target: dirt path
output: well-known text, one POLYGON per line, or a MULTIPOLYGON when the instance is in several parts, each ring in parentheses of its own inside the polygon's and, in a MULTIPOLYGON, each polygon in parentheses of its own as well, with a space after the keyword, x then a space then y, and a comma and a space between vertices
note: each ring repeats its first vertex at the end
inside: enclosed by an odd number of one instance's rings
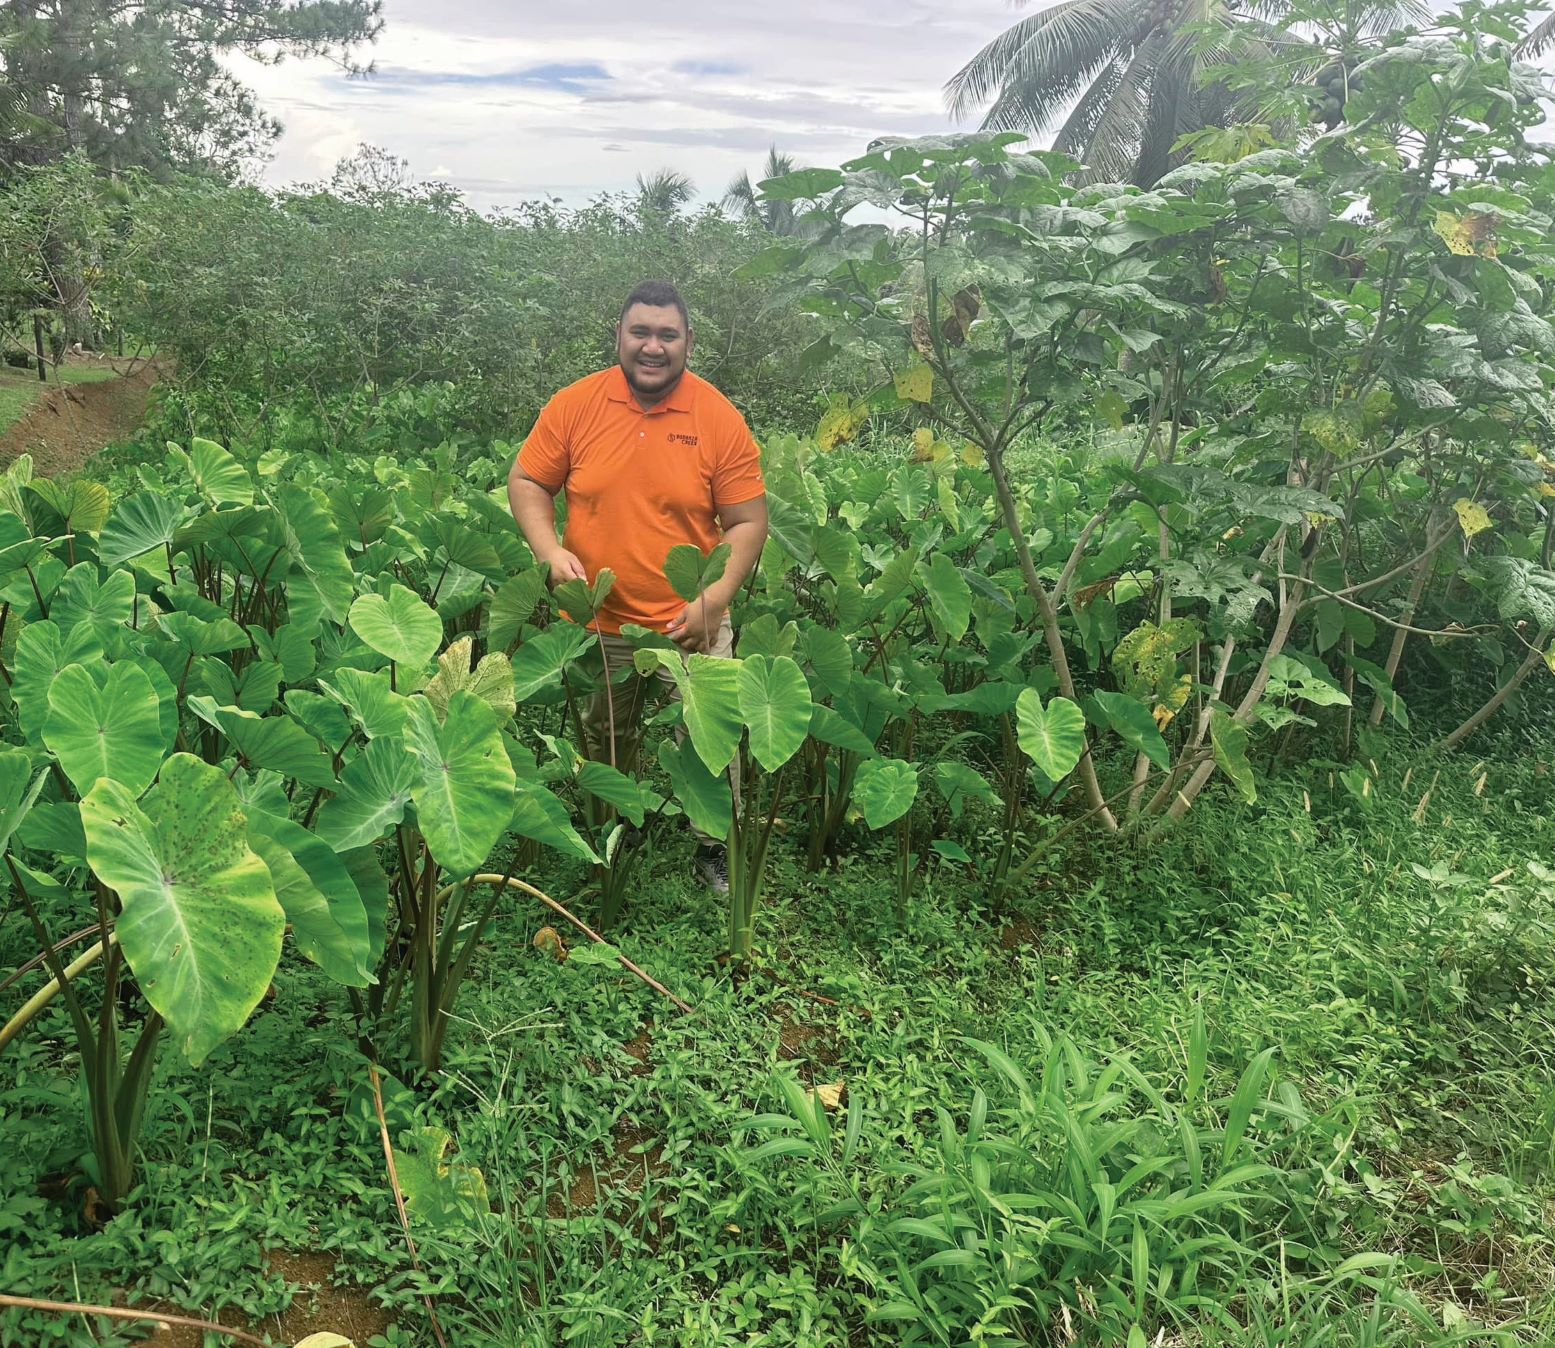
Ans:
POLYGON ((125 361, 121 367, 127 372, 113 379, 90 383, 55 385, 44 391, 22 417, 0 434, 0 466, 25 453, 31 453, 36 475, 51 477, 77 471, 88 459, 110 443, 128 438, 143 422, 151 389, 158 378, 154 363, 125 361))

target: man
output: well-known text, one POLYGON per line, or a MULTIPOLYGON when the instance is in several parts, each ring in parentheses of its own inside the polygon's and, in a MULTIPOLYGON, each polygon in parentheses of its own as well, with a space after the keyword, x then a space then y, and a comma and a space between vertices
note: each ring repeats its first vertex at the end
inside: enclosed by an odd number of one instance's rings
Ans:
MULTIPOLYGON (((632 646, 619 632, 627 622, 665 633, 686 653, 734 654, 729 604, 755 565, 767 535, 768 518, 758 448, 741 415, 721 393, 686 368, 694 339, 686 307, 674 285, 658 281, 639 284, 626 299, 616 329, 618 364, 564 388, 543 409, 509 473, 509 497, 514 518, 537 560, 549 564, 552 583, 592 578, 608 566, 616 580, 599 614, 599 639, 612 672, 631 664, 632 646), (688 605, 675 594, 662 569, 672 547, 692 543, 706 555, 721 541, 728 543, 731 554, 723 576, 688 605), (568 519, 560 543, 555 532, 555 496, 565 493, 568 519)), ((628 768, 636 752, 648 680, 634 675, 625 685, 610 684, 590 701, 583 718, 591 755, 610 762, 611 726, 616 765, 628 768)), ((713 890, 727 892, 727 855, 724 846, 698 832, 696 872, 713 890)), ((658 680, 678 697, 673 679, 661 668, 658 680)))

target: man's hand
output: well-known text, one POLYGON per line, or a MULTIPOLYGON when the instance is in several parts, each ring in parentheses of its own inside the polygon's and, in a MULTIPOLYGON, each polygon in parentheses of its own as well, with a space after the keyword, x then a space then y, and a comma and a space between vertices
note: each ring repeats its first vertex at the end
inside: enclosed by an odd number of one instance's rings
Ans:
POLYGON ((726 607, 698 599, 686 605, 679 618, 672 620, 666 628, 666 633, 686 654, 710 652, 727 613, 726 607))
POLYGON ((559 546, 552 551, 543 556, 537 557, 537 561, 549 564, 549 584, 552 588, 573 579, 588 582, 583 565, 574 553, 559 546))

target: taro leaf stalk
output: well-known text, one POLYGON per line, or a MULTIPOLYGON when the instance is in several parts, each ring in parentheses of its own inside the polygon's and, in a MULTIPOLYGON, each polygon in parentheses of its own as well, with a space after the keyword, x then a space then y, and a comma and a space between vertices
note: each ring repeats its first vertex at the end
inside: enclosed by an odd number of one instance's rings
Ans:
MULTIPOLYGON (((8 872, 39 939, 56 993, 65 999, 81 1056, 90 1136, 100 1192, 109 1205, 120 1205, 135 1183, 135 1156, 158 1047, 164 1028, 194 1065, 243 1025, 268 987, 277 966, 286 919, 266 864, 248 847, 246 818, 235 789, 220 770, 186 754, 176 754, 161 764, 157 782, 140 798, 120 781, 100 776, 80 804, 80 818, 97 901, 99 941, 67 970, 45 929, 27 886, 48 881, 6 856, 8 872), (127 968, 151 1006, 126 1057, 121 1047, 119 987, 127 968), (102 960, 104 985, 97 1012, 89 1012, 72 981, 95 959, 102 960)), ((0 785, 5 841, 36 797, 42 776, 27 788, 28 756, 8 750, 0 756, 0 785)), ((35 1014, 47 1000, 36 997, 23 1014, 35 1014)), ((15 1033, 15 1019, 0 1039, 15 1033)))
POLYGON ((679 654, 648 648, 633 657, 640 674, 662 667, 669 670, 681 690, 686 741, 664 745, 660 755, 681 804, 691 821, 712 836, 727 840, 729 863, 729 954, 742 962, 752 958, 755 915, 764 889, 769 845, 783 796, 786 768, 805 743, 815 708, 805 676, 792 657, 754 654, 737 660, 693 654, 683 664, 679 654), (738 754, 741 766, 742 799, 736 800, 725 775, 738 754))

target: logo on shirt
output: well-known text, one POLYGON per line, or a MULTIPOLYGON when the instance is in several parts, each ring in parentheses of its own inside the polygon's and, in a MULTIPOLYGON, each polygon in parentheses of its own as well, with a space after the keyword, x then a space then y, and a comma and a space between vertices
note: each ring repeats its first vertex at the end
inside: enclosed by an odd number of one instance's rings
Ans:
POLYGON ((669 442, 681 444, 691 447, 696 447, 700 444, 697 436, 679 432, 671 432, 666 437, 669 442))

